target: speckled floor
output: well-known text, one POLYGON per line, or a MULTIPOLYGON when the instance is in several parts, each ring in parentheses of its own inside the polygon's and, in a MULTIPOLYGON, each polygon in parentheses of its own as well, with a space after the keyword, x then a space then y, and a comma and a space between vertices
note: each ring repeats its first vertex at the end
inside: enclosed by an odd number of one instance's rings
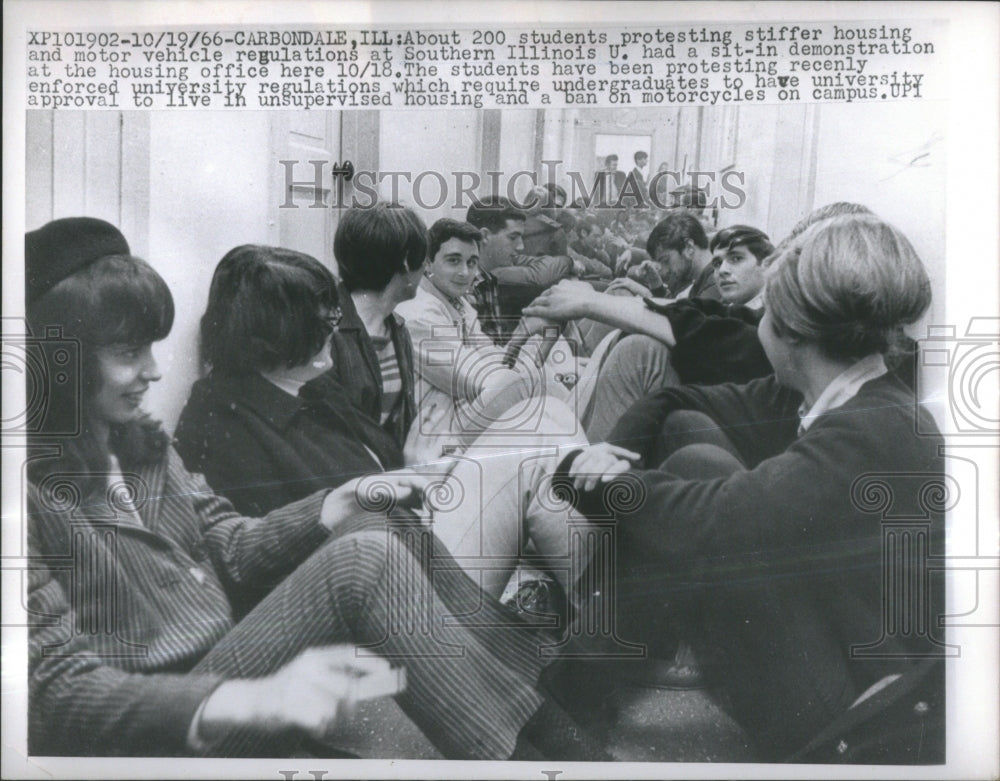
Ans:
MULTIPOLYGON (((579 669, 563 679, 569 690, 589 685, 594 676, 615 680, 608 695, 575 704, 578 709, 573 715, 603 744, 604 751, 619 761, 680 762, 730 762, 753 761, 753 757, 742 730, 716 703, 707 690, 670 690, 634 682, 649 678, 649 671, 660 663, 647 661, 638 662, 615 662, 611 667, 579 669)), ((392 699, 359 703, 350 721, 343 723, 332 737, 331 745, 364 758, 442 759, 441 755, 428 741, 392 699)), ((503 596, 511 597, 522 579, 530 580, 545 576, 530 568, 520 568, 512 577, 503 596)))
MULTIPOLYGON (((705 690, 674 691, 628 684, 615 687, 613 695, 606 701, 604 714, 589 725, 596 737, 604 739, 606 751, 619 761, 682 762, 729 762, 752 761, 753 757, 739 727, 718 707, 705 690)), ((440 755, 393 701, 388 699, 364 703, 358 706, 353 719, 338 729, 331 744, 365 758, 441 759, 440 755)))

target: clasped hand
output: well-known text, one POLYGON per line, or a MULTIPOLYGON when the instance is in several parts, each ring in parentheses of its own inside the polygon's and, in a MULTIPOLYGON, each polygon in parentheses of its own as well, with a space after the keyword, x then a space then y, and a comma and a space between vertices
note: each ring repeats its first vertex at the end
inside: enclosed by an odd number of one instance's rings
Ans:
POLYGON ((632 468, 641 458, 640 454, 609 443, 601 443, 585 447, 574 459, 568 474, 578 491, 591 491, 600 483, 606 483, 632 468))
POLYGON ((588 316, 589 309, 588 305, 594 296, 599 295, 589 283, 577 280, 564 279, 545 291, 523 310, 523 315, 540 317, 558 321, 572 320, 588 316))
POLYGON ((356 702, 379 697, 396 695, 406 688, 405 668, 392 668, 386 659, 363 655, 356 647, 343 645, 308 649, 272 675, 263 678, 230 680, 219 686, 205 702, 197 728, 197 735, 201 741, 218 739, 228 731, 241 727, 251 727, 275 733, 290 729, 299 730, 321 741, 340 717, 349 716, 356 702))

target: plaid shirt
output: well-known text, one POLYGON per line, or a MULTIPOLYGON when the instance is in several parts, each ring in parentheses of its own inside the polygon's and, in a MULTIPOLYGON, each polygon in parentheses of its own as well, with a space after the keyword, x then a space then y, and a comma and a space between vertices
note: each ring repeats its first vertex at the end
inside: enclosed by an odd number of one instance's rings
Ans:
POLYGON ((505 333, 503 326, 504 320, 500 306, 499 285, 497 278, 491 272, 481 269, 477 278, 470 289, 469 296, 478 314, 479 322, 482 329, 498 346, 504 345, 509 337, 509 333, 505 333))

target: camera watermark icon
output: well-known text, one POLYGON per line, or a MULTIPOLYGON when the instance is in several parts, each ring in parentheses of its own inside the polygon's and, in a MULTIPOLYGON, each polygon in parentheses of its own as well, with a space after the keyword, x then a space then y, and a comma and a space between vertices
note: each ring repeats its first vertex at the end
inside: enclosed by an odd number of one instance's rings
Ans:
POLYGON ((947 566, 944 550, 944 515, 958 504, 961 492, 957 482, 946 474, 900 472, 863 473, 851 485, 851 502, 856 509, 865 514, 878 514, 881 524, 880 556, 881 568, 881 632, 879 637, 850 645, 851 658, 887 659, 936 658, 959 656, 959 649, 938 639, 933 631, 944 615, 944 576, 947 566))
MULTIPOLYGON (((65 616, 33 616, 28 625, 36 628, 51 627, 59 629, 49 633, 41 652, 47 657, 72 656, 79 653, 78 640, 84 639, 89 652, 101 658, 123 660, 147 658, 148 646, 128 638, 129 627, 126 618, 129 613, 128 570, 123 571, 120 553, 121 525, 141 523, 137 516, 150 499, 149 487, 141 476, 133 473, 115 474, 54 472, 40 481, 36 491, 35 523, 59 527, 65 551, 28 558, 28 570, 45 570, 61 585, 69 601, 73 620, 68 624, 65 616)), ((169 580, 187 576, 198 579, 198 567, 193 567, 187 572, 178 570, 170 574, 169 580)), ((163 576, 156 583, 162 587, 170 586, 163 576)))
POLYGON ((540 359, 538 342, 530 342, 511 360, 503 360, 489 336, 469 336, 454 326, 434 326, 431 335, 416 345, 416 373, 419 378, 417 404, 426 409, 444 394, 453 413, 443 421, 419 420, 420 433, 425 436, 452 434, 466 447, 478 438, 517 437, 533 440, 539 435, 576 436, 580 431, 576 386, 580 375, 575 349, 555 325, 548 327, 542 337, 553 344, 543 363, 540 359), (553 400, 559 401, 560 411, 552 415, 553 400), (563 404, 574 414, 565 415, 563 404))
MULTIPOLYGON (((920 341, 921 371, 917 371, 917 396, 926 403, 940 404, 944 417, 951 423, 947 433, 952 436, 973 437, 995 437, 1000 427, 1000 318, 972 317, 963 336, 958 336, 955 326, 928 326, 928 336, 920 341)), ((918 415, 916 419, 917 432, 921 434, 938 435, 927 420, 918 415)))
POLYGON ((4 437, 24 435, 41 436, 73 436, 79 434, 81 427, 82 384, 81 375, 81 348, 77 340, 64 337, 60 327, 47 327, 43 336, 34 336, 23 331, 19 334, 7 332, 13 319, 5 318, 2 346, 2 366, 5 383, 23 382, 25 389, 25 407, 12 410, 4 409, 2 420, 2 433, 4 437))

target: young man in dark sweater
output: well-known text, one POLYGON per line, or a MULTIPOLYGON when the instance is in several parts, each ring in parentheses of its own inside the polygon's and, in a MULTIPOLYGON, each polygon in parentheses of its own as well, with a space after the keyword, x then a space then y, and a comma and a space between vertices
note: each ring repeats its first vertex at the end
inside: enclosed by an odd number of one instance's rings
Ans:
POLYGON ((717 233, 710 246, 723 301, 695 297, 673 301, 648 297, 627 298, 594 291, 579 284, 561 283, 538 298, 525 312, 559 320, 585 317, 621 329, 623 335, 599 363, 595 388, 583 418, 591 441, 603 440, 621 415, 640 398, 663 387, 691 383, 744 382, 770 373, 771 368, 755 331, 763 310, 759 295, 763 285, 763 261, 774 249, 765 233, 748 226, 734 226, 717 233))

